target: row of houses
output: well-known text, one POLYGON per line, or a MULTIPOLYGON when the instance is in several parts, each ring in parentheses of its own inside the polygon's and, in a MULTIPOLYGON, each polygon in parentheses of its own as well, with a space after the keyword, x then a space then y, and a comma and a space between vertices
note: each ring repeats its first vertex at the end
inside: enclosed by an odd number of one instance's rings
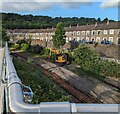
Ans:
MULTIPOLYGON (((116 45, 120 43, 120 22, 111 22, 107 21, 107 23, 100 24, 96 23, 92 25, 86 25, 78 26, 80 25, 75 26, 71 26, 67 27, 64 28, 66 32, 65 31, 66 39, 66 43, 73 40, 78 42, 82 42, 83 41, 87 43, 92 43, 105 44, 109 43, 116 44, 116 45)), ((8 35, 10 36, 10 40, 14 42, 20 39, 27 39, 31 38, 33 43, 38 44, 43 41, 50 42, 52 39, 52 37, 55 33, 56 28, 49 28, 47 29, 23 29, 11 30, 7 30, 8 35)))

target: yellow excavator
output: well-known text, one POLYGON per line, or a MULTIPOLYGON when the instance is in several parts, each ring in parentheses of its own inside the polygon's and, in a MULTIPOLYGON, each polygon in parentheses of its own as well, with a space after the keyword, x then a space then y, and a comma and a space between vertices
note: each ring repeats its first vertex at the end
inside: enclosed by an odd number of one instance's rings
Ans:
POLYGON ((60 50, 52 49, 50 47, 50 53, 49 58, 51 58, 53 52, 54 54, 55 52, 55 62, 59 64, 60 65, 64 65, 68 60, 68 54, 64 53, 63 54, 60 50))

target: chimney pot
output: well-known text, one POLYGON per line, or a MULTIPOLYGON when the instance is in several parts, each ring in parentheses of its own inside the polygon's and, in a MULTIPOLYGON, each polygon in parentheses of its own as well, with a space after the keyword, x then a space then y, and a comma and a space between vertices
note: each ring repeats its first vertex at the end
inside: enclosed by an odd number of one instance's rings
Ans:
POLYGON ((97 26, 97 22, 95 22, 95 28, 97 26))
POLYGON ((109 20, 107 20, 107 25, 109 25, 109 20))
POLYGON ((79 27, 79 24, 77 24, 77 27, 79 27))

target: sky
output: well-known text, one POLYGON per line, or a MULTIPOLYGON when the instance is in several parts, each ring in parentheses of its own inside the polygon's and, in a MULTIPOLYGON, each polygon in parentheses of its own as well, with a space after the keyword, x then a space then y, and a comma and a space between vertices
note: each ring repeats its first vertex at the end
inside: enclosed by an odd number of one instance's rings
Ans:
POLYGON ((118 9, 118 4, 119 0, 98 0, 100 1, 90 0, 57 0, 57 2, 56 2, 53 0, 49 1, 51 0, 26 0, 26 2, 25 2, 21 0, 19 3, 18 0, 4 0, 2 1, 4 2, 0 3, 2 6, 1 12, 12 13, 26 14, 39 15, 43 15, 53 17, 83 17, 96 18, 101 18, 102 20, 107 17, 109 19, 118 20, 118 16, 119 12, 118 9))

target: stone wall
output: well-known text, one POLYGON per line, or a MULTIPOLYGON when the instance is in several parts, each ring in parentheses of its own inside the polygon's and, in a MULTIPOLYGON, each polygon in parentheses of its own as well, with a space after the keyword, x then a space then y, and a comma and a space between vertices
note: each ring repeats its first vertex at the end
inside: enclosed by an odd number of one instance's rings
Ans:
POLYGON ((93 44, 88 44, 87 46, 91 48, 92 49, 96 50, 98 52, 103 56, 111 58, 120 59, 120 45, 105 45, 103 44, 102 46, 102 44, 95 47, 95 45, 93 44))
MULTIPOLYGON (((95 47, 95 44, 86 44, 87 46, 94 50, 95 50, 100 53, 103 57, 107 57, 111 58, 120 59, 120 45, 108 45, 100 44, 95 47)), ((43 47, 54 48, 53 45, 52 41, 48 41, 50 42, 43 41, 41 42, 37 40, 33 40, 32 43, 32 45, 38 45, 36 44, 43 46, 43 47)), ((68 44, 66 44, 62 47, 65 48, 69 48, 72 47, 68 44)))
POLYGON ((31 44, 34 45, 39 45, 44 47, 53 48, 54 48, 53 45, 52 41, 45 42, 47 41, 43 40, 45 41, 36 40, 32 40, 31 44))

